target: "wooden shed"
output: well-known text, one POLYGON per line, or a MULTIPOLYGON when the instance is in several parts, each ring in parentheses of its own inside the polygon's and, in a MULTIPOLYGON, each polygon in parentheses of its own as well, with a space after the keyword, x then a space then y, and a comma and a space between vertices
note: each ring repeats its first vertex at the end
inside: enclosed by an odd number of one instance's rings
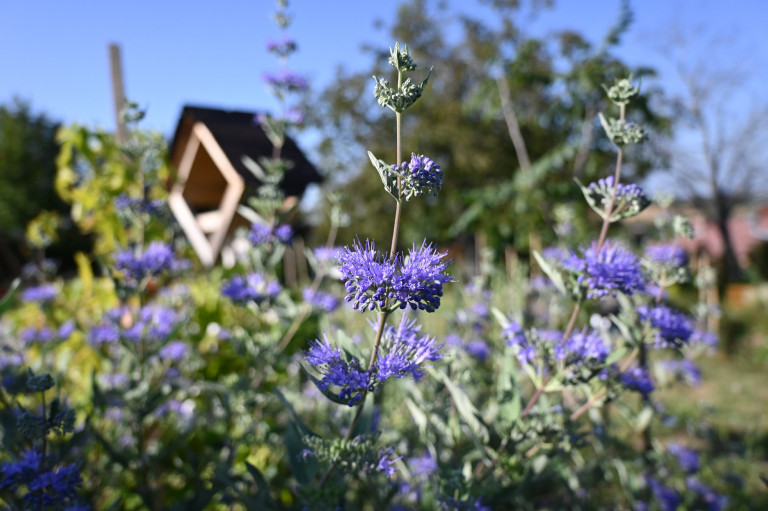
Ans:
MULTIPOLYGON (((260 182, 244 161, 258 162, 262 157, 271 157, 273 146, 258 122, 255 112, 231 111, 193 106, 184 106, 169 151, 172 165, 177 169, 176 180, 169 185, 169 206, 204 266, 210 267, 215 264, 224 245, 234 229, 248 223, 237 212, 248 190, 256 189, 260 182)), ((287 138, 283 147, 281 156, 292 163, 281 184, 287 202, 294 203, 300 199, 309 184, 321 182, 321 176, 292 139, 287 138)))

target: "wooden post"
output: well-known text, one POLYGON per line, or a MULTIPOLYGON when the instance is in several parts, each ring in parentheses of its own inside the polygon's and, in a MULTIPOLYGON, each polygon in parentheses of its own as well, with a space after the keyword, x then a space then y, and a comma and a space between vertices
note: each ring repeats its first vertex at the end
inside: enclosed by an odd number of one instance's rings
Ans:
POLYGON ((117 44, 113 43, 109 45, 109 54, 114 108, 116 123, 116 134, 118 142, 122 143, 126 143, 128 139, 128 134, 127 127, 122 118, 122 113, 126 103, 120 48, 117 44))

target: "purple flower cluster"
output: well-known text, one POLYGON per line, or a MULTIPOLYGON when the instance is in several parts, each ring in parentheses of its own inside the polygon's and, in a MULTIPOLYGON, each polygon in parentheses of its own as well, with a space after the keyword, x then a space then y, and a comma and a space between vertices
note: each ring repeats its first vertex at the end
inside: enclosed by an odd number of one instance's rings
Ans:
POLYGON ((673 375, 675 379, 683 381, 694 387, 700 385, 701 381, 701 371, 690 359, 682 359, 680 360, 667 360, 662 362, 662 367, 673 375))
POLYGON ((680 268, 686 266, 688 262, 688 258, 686 252, 679 245, 653 245, 646 248, 645 252, 645 256, 651 263, 671 268, 680 268))
POLYGON ((92 328, 89 334, 89 343, 93 346, 98 346, 104 344, 112 344, 122 339, 133 343, 143 340, 161 344, 166 342, 183 320, 174 310, 155 304, 149 304, 136 311, 126 307, 118 307, 108 312, 102 322, 92 328))
POLYGON ((638 260, 631 251, 616 243, 607 240, 598 254, 597 246, 594 242, 590 248, 582 249, 583 257, 573 254, 563 262, 563 266, 568 270, 576 274, 578 283, 586 289, 588 298, 600 298, 608 295, 615 296, 618 292, 629 295, 644 288, 644 279, 638 260))
POLYGON ((697 495, 703 505, 710 511, 720 511, 726 508, 728 502, 728 498, 715 492, 713 489, 700 482, 695 476, 689 476, 686 480, 686 484, 687 488, 697 495))
POLYGON ((370 371, 362 371, 358 361, 353 359, 349 362, 343 359, 341 350, 333 347, 325 337, 323 341, 315 340, 306 353, 306 359, 309 364, 318 368, 322 374, 322 378, 317 384, 320 389, 325 390, 332 385, 339 387, 339 399, 348 400, 347 405, 353 406, 362 399, 363 392, 370 390, 372 386, 370 371))
POLYGON ((179 362, 187 355, 188 349, 187 344, 182 341, 171 341, 161 348, 158 352, 158 357, 162 360, 170 362, 179 362))
POLYGON ((322 246, 314 249, 313 254, 315 258, 319 261, 337 261, 344 249, 341 247, 328 247, 322 246))
POLYGON ((391 477, 395 474, 396 470, 395 471, 394 463, 402 457, 400 457, 393 459, 389 459, 393 452, 392 448, 382 450, 379 454, 379 458, 378 462, 376 466, 376 470, 384 473, 387 477, 391 477))
POLYGON ((415 320, 407 320, 404 314, 398 328, 386 326, 381 343, 381 352, 376 365, 377 372, 376 377, 378 382, 383 382, 392 377, 401 378, 410 374, 416 381, 424 375, 420 368, 424 362, 437 360, 443 357, 438 353, 442 345, 438 345, 433 337, 419 334, 421 327, 415 320))
POLYGON ((70 505, 75 505, 78 497, 81 476, 74 464, 55 468, 48 469, 43 461, 43 456, 35 450, 28 450, 23 452, 20 461, 0 463, 0 490, 22 494, 26 509, 66 509, 70 505), (22 488, 27 491, 19 492, 22 488))
POLYGON ((673 489, 663 485, 656 479, 649 476, 646 478, 646 482, 651 489, 654 498, 662 511, 675 511, 683 501, 679 493, 673 489))
POLYGON ((651 327, 657 329, 657 336, 656 347, 679 347, 688 342, 693 334, 694 330, 689 317, 683 313, 667 306, 663 305, 659 305, 654 307, 641 306, 637 309, 640 319, 650 323, 651 327))
POLYGON ((309 288, 305 288, 302 293, 303 300, 314 307, 325 312, 330 313, 336 310, 340 303, 340 299, 331 294, 309 288))
POLYGON ((64 323, 55 331, 48 326, 44 326, 39 328, 33 327, 29 327, 21 331, 20 337, 25 346, 36 343, 43 344, 55 341, 64 341, 68 339, 75 330, 75 323, 71 320, 64 323))
POLYGON ((667 446, 667 451, 675 457, 682 470, 689 474, 696 473, 700 467, 698 454, 693 450, 676 443, 672 443, 667 446))
POLYGON ((595 331, 590 332, 586 332, 575 333, 563 343, 556 346, 554 350, 556 359, 564 361, 567 364, 602 364, 607 358, 611 350, 601 335, 595 331))
POLYGON ((641 393, 645 397, 647 397, 656 389, 647 371, 639 366, 634 368, 630 369, 621 374, 620 379, 622 385, 628 389, 641 393))
POLYGON ((118 252, 115 258, 115 269, 123 272, 126 282, 134 285, 146 278, 156 276, 166 271, 178 269, 184 262, 176 259, 173 251, 170 246, 158 241, 150 243, 142 253, 142 251, 126 250, 118 252))
POLYGON ((386 327, 382 339, 379 357, 373 367, 364 372, 356 359, 346 360, 339 348, 332 346, 326 338, 315 340, 306 353, 307 362, 318 369, 322 376, 317 385, 322 390, 326 390, 332 385, 339 388, 338 399, 347 400, 348 406, 353 406, 362 399, 362 393, 372 391, 391 377, 400 378, 410 375, 416 380, 423 376, 422 366, 426 362, 441 359, 439 351, 440 347, 432 337, 419 334, 420 327, 415 322, 403 319, 398 328, 386 327))
POLYGON ((252 244, 257 245, 278 242, 289 246, 293 239, 293 230, 289 224, 282 224, 275 227, 264 224, 257 223, 253 223, 249 232, 248 237, 252 244))
POLYGON ((48 303, 54 300, 58 294, 57 288, 51 284, 42 284, 42 285, 26 288, 21 294, 22 300, 26 302, 34 302, 42 304, 48 303))
POLYGON ((280 40, 271 40, 267 42, 266 47, 267 51, 275 54, 282 58, 285 58, 297 50, 297 46, 296 41, 290 38, 286 37, 280 40))
POLYGON ((531 363, 536 354, 534 344, 529 341, 521 325, 514 320, 510 320, 507 326, 502 329, 502 336, 505 340, 507 345, 517 349, 517 357, 521 364, 531 363))
POLYGON ((415 457, 408 459, 407 463, 412 474, 416 476, 421 476, 423 475, 428 476, 434 473, 438 468, 437 462, 428 452, 423 456, 419 457, 415 457))
POLYGON ((413 247, 406 256, 398 254, 393 258, 386 257, 376 250, 374 243, 367 241, 364 248, 357 239, 351 249, 347 246, 339 257, 341 276, 348 294, 344 300, 352 303, 354 308, 363 312, 367 310, 388 310, 403 309, 409 306, 413 309, 419 309, 434 312, 440 305, 443 284, 454 280, 444 272, 451 261, 443 261, 446 254, 437 252, 432 245, 424 242, 420 248, 413 247))
POLYGON ((123 193, 116 197, 113 203, 116 210, 121 211, 132 211, 136 213, 144 213, 152 215, 159 215, 163 210, 165 206, 165 201, 159 199, 151 200, 140 198, 134 198, 124 193, 123 193))
POLYGON ((429 158, 423 155, 417 155, 413 153, 410 160, 399 165, 392 165, 392 170, 401 177, 401 193, 405 196, 406 200, 428 194, 436 196, 441 188, 443 181, 443 174, 439 165, 429 158))
MULTIPOLYGON (((611 214, 611 221, 629 217, 636 215, 645 209, 650 203, 643 189, 635 184, 629 184, 619 183, 616 192, 616 196, 611 214)), ((584 194, 591 206, 602 215, 605 208, 613 193, 614 183, 614 177, 610 176, 592 183, 587 188, 583 189, 584 194)))
POLYGON ((266 73, 263 75, 263 79, 267 85, 278 91, 299 92, 307 90, 309 86, 308 82, 305 77, 287 70, 282 70, 275 73, 266 73))
POLYGON ((279 283, 273 280, 269 280, 264 276, 259 273, 252 273, 245 276, 235 276, 224 284, 222 290, 222 294, 238 304, 244 304, 249 302, 253 302, 259 305, 270 302, 275 299, 282 289, 279 283))

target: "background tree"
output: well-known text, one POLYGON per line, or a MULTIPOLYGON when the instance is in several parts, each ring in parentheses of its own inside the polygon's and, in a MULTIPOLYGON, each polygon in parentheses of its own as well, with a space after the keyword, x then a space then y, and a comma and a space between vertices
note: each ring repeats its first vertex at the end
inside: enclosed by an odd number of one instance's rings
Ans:
MULTIPOLYGON (((744 60, 740 63, 716 57, 727 51, 729 56, 735 51, 733 39, 712 39, 706 46, 707 60, 691 61, 688 50, 693 38, 674 32, 668 47, 676 48, 681 53, 674 63, 680 78, 681 89, 668 106, 675 117, 677 130, 680 136, 668 147, 670 170, 666 177, 673 183, 679 198, 689 202, 714 224, 723 242, 721 289, 725 284, 744 278, 743 270, 735 252, 729 222, 738 206, 750 206, 756 200, 765 198, 768 193, 765 163, 768 159, 768 134, 763 127, 768 111, 768 104, 749 97, 750 73, 746 70, 744 60), (713 62, 732 62, 728 65, 713 65, 713 62)), ((699 35, 695 40, 698 47, 703 47, 699 35)))
MULTIPOLYGON (((597 124, 596 113, 605 107, 600 85, 632 71, 635 79, 653 74, 649 68, 632 69, 612 54, 630 23, 631 14, 626 6, 600 46, 594 47, 586 38, 570 30, 542 39, 525 34, 516 21, 527 9, 538 13, 541 6, 526 7, 517 2, 493 2, 497 22, 493 26, 472 17, 457 14, 441 3, 418 0, 401 5, 391 37, 418 50, 413 53, 417 62, 441 61, 441 67, 428 81, 431 90, 404 118, 404 132, 411 134, 404 142, 404 154, 415 146, 440 164, 446 175, 439 206, 434 203, 408 205, 421 220, 418 228, 405 224, 403 239, 418 238, 428 232, 442 244, 454 240, 465 246, 479 233, 499 255, 509 245, 527 254, 531 232, 542 233, 544 244, 554 243, 557 220, 550 205, 576 197, 575 207, 581 207, 580 192, 573 182, 574 175, 586 181, 607 175, 615 154, 597 124), (444 35, 459 33, 459 38, 444 35)), ((369 72, 349 73, 340 68, 338 85, 323 91, 313 102, 316 123, 324 135, 319 148, 331 181, 342 192, 348 191, 346 206, 357 232, 387 240, 387 236, 375 219, 390 212, 392 205, 380 194, 378 181, 363 148, 394 164, 390 141, 394 138, 394 124, 378 121, 387 112, 362 100, 372 89, 371 76, 387 72, 374 66, 369 72)), ((638 103, 637 120, 664 133, 670 125, 650 108, 648 99, 659 92, 646 89, 644 98, 638 103)), ((636 177, 642 176, 655 164, 644 152, 629 158, 636 164, 628 171, 636 177)), ((381 53, 370 50, 376 62, 386 62, 381 53)), ((340 240, 352 239, 356 233, 341 232, 340 240)))
MULTIPOLYGON (((8 105, 0 105, 0 287, 19 273, 23 264, 31 254, 24 243, 27 224, 42 211, 48 210, 66 215, 68 208, 59 197, 54 188, 54 177, 56 173, 56 158, 60 149, 55 137, 60 124, 43 113, 34 113, 29 103, 17 98, 8 105)), ((51 247, 51 255, 64 257, 85 244, 64 216, 64 222, 55 222, 66 234, 59 243, 51 247)))

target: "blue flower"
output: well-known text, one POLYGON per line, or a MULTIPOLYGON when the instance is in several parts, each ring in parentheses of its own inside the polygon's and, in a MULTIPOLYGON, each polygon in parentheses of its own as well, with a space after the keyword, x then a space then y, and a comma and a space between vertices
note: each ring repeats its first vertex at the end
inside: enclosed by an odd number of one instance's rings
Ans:
POLYGON ((74 464, 53 469, 47 469, 40 453, 34 450, 29 450, 22 453, 21 460, 14 462, 7 462, 0 464, 0 490, 9 490, 14 493, 23 488, 26 490, 23 494, 26 509, 46 509, 51 508, 60 509, 69 504, 73 504, 78 495, 81 478, 79 473, 74 464))
POLYGON ((681 360, 667 360, 662 362, 662 367, 666 370, 673 374, 676 379, 684 381, 693 387, 700 385, 701 381, 701 371, 690 359, 683 359, 681 360))
POLYGON ((576 274, 578 283, 585 287, 587 291, 587 297, 592 299, 607 296, 615 296, 618 292, 629 295, 644 288, 644 278, 638 261, 632 252, 618 244, 606 240, 598 254, 596 242, 590 248, 582 249, 583 258, 573 254, 563 261, 563 266, 568 270, 576 274))
POLYGON ((421 326, 416 324, 416 320, 407 320, 404 313, 398 329, 389 326, 385 327, 381 344, 381 354, 378 358, 375 371, 377 382, 382 383, 391 377, 401 378, 410 374, 416 380, 420 379, 424 374, 420 366, 427 361, 434 361, 443 357, 439 352, 441 345, 437 344, 434 338, 427 335, 419 335, 421 326))
POLYGON ((367 240, 364 249, 360 244, 359 240, 355 240, 352 249, 345 247, 342 253, 338 256, 341 276, 348 294, 344 300, 352 303, 354 308, 361 311, 372 310, 378 307, 382 309, 386 306, 391 281, 396 271, 395 261, 386 258, 379 252, 375 250, 375 244, 367 240))
POLYGON ((297 50, 297 45, 296 41, 291 38, 286 38, 279 40, 271 40, 267 42, 266 47, 267 51, 275 54, 282 58, 286 57, 292 53, 297 50))
POLYGON ((92 328, 89 334, 89 342, 91 345, 98 346, 104 344, 108 344, 116 342, 120 339, 120 333, 117 327, 112 324, 99 324, 92 328))
MULTIPOLYGON (((611 214, 611 221, 629 217, 636 215, 645 209, 650 203, 642 188, 635 184, 631 184, 619 183, 616 189, 616 195, 611 214)), ((609 176, 590 184, 584 192, 589 203, 598 211, 603 212, 613 193, 614 183, 614 176, 609 176)))
POLYGON ((529 341, 528 337, 518 322, 512 320, 502 329, 502 336, 505 340, 507 345, 515 349, 517 358, 521 364, 531 363, 535 356, 535 347, 533 343, 529 341))
POLYGON ((174 341, 165 345, 159 350, 158 355, 162 360, 177 362, 183 359, 187 353, 187 344, 181 341, 174 341))
POLYGON ((380 353, 374 366, 364 371, 359 361, 353 358, 348 360, 339 348, 331 345, 327 338, 314 340, 306 354, 307 362, 318 369, 321 375, 317 385, 322 390, 326 390, 332 385, 339 388, 339 399, 348 400, 348 405, 353 406, 361 399, 364 392, 374 391, 376 387, 392 377, 399 378, 411 375, 416 381, 423 376, 422 364, 442 358, 439 352, 441 346, 436 343, 435 339, 427 335, 419 335, 420 328, 415 321, 403 319, 397 329, 390 326, 385 327, 380 346, 380 353))
POLYGON ((266 73, 262 76, 266 84, 272 88, 278 91, 278 93, 285 92, 298 92, 307 90, 309 85, 305 77, 287 70, 282 70, 275 73, 266 73))
POLYGON ((383 450, 379 453, 380 457, 376 467, 377 470, 385 473, 387 477, 392 477, 395 473, 394 461, 395 462, 401 458, 399 457, 393 460, 390 460, 389 457, 392 453, 392 448, 383 450))
POLYGON ((423 456, 410 458, 407 463, 412 474, 416 476, 428 476, 434 473, 438 468, 437 461, 428 452, 423 456))
POLYGON ((483 362, 490 356, 491 352, 490 348, 487 342, 481 339, 476 339, 468 342, 464 347, 465 351, 471 356, 478 360, 478 361, 483 362))
POLYGON ((409 162, 404 162, 400 165, 391 165, 392 171, 401 178, 401 193, 407 201, 413 197, 417 197, 429 194, 436 196, 441 188, 443 181, 443 174, 439 165, 429 158, 423 155, 417 155, 413 153, 409 162))
POLYGON ((313 290, 312 288, 305 288, 302 293, 303 300, 322 311, 330 313, 337 309, 340 302, 339 298, 331 294, 320 291, 313 290))
POLYGON ((649 322, 652 327, 658 330, 656 345, 658 347, 679 347, 688 342, 694 332, 693 327, 688 316, 681 312, 664 305, 659 305, 652 308, 645 306, 638 307, 638 314, 641 320, 649 322))
POLYGON ((370 389, 372 385, 369 371, 362 371, 357 360, 353 359, 349 362, 343 359, 341 351, 337 348, 332 347, 325 337, 323 341, 315 340, 306 354, 306 359, 309 364, 317 367, 323 376, 317 384, 321 390, 325 390, 332 385, 341 388, 338 395, 341 400, 347 400, 348 406, 353 406, 362 398, 362 394, 370 389))
POLYGON ((686 252, 679 245, 654 245, 652 246, 648 246, 645 251, 645 257, 651 262, 655 264, 671 268, 680 268, 687 265, 688 259, 686 252))
POLYGON ((51 284, 42 284, 42 285, 31 287, 24 290, 21 294, 22 300, 26 302, 35 302, 43 304, 53 301, 59 293, 56 287, 51 284))
POLYGON ((347 291, 346 301, 352 302, 354 308, 361 311, 378 309, 387 310, 403 309, 407 307, 434 312, 440 305, 440 298, 443 294, 442 287, 444 283, 453 281, 451 277, 444 272, 451 261, 443 261, 446 253, 437 253, 433 246, 424 242, 420 248, 413 247, 406 256, 398 254, 393 258, 389 258, 376 251, 374 243, 367 241, 364 249, 358 241, 353 244, 353 248, 346 247, 339 257, 341 275, 347 291))
POLYGON ((244 277, 240 276, 235 276, 229 281, 224 283, 221 294, 231 299, 234 303, 243 304, 252 301, 259 305, 266 302, 269 302, 277 297, 281 290, 280 284, 273 280, 268 280, 262 275, 258 273, 251 273, 244 277))
POLYGON ((153 200, 131 197, 124 192, 114 199, 113 204, 116 210, 121 211, 126 211, 130 210, 136 213, 144 213, 157 216, 162 212, 165 206, 165 202, 159 199, 153 200))
POLYGON ((696 473, 699 469, 699 458, 696 452, 681 445, 676 443, 672 443, 667 446, 668 452, 672 454, 676 458, 679 465, 686 473, 691 474, 696 473))
POLYGON ((648 485, 651 489, 654 497, 659 506, 662 511, 675 511, 682 502, 682 498, 678 492, 661 484, 654 478, 647 476, 646 481, 648 485))
POLYGON ((556 346, 554 351, 557 359, 564 360, 566 364, 575 364, 584 362, 597 363, 603 363, 607 358, 611 350, 601 335, 595 331, 590 332, 586 332, 575 333, 563 343, 556 346))
POLYGON ((696 478, 690 475, 686 480, 686 484, 689 490, 690 490, 697 494, 707 507, 709 511, 720 511, 725 508, 728 502, 728 498, 719 494, 707 486, 702 483, 696 478))
POLYGON ((54 337, 53 331, 48 327, 45 326, 40 328, 28 327, 21 331, 20 337, 24 345, 27 346, 31 344, 45 344, 53 341, 54 337))
POLYGON ((291 226, 287 224, 282 224, 275 227, 260 223, 253 223, 249 232, 248 238, 251 243, 256 246, 269 243, 279 242, 286 245, 291 244, 293 237, 293 230, 291 226))
POLYGON ((126 250, 118 252, 115 258, 115 267, 118 271, 122 271, 126 280, 129 285, 134 285, 145 278, 157 276, 163 272, 177 268, 181 262, 176 259, 170 246, 158 241, 150 243, 142 253, 142 251, 126 250))
POLYGON ((440 298, 443 294, 442 287, 444 283, 453 281, 451 277, 443 273, 451 261, 442 262, 447 252, 440 253, 436 252, 433 246, 424 241, 421 247, 417 249, 415 244, 406 257, 400 269, 399 275, 395 275, 392 280, 392 287, 396 300, 400 303, 400 308, 405 308, 407 304, 413 309, 419 309, 434 312, 440 305, 440 298))
POLYGON ((620 380, 621 382, 627 389, 636 391, 647 397, 654 391, 655 387, 647 371, 639 367, 629 369, 620 375, 620 380))
POLYGON ((319 261, 324 261, 337 260, 344 249, 341 247, 328 247, 322 246, 314 249, 313 254, 315 258, 319 261))

